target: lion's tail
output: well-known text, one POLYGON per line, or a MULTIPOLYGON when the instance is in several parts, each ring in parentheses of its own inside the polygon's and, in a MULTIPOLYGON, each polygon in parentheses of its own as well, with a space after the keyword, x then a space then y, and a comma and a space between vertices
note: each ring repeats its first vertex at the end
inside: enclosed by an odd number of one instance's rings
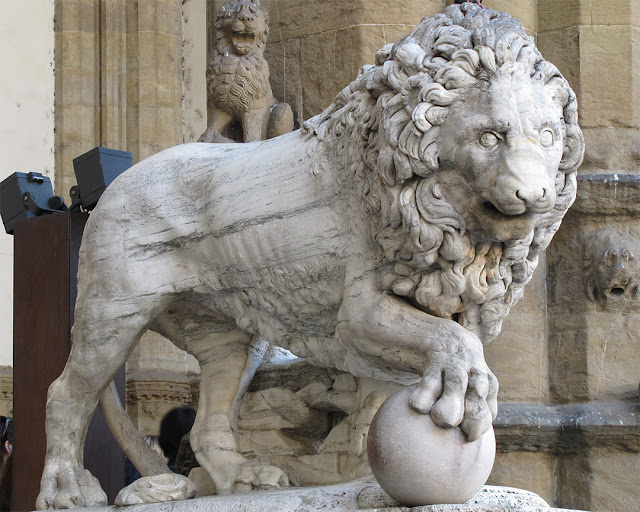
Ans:
POLYGON ((149 446, 126 412, 121 402, 114 382, 112 381, 100 400, 100 406, 106 422, 114 437, 127 456, 138 470, 142 476, 153 476, 171 472, 161 455, 149 446))

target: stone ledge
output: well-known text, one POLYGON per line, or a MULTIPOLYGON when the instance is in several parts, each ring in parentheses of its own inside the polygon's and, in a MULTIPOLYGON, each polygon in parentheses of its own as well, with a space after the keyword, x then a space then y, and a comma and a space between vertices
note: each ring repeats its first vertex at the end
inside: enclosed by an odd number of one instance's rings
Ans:
POLYGON ((578 175, 577 199, 568 214, 568 219, 578 213, 591 214, 600 216, 623 215, 636 215, 640 213, 640 176, 636 175, 611 173, 612 174, 588 174, 578 175))
POLYGON ((499 413, 494 425, 498 450, 503 452, 520 451, 553 452, 559 454, 577 453, 591 446, 605 447, 636 452, 640 451, 640 403, 621 403, 590 402, 590 403, 556 405, 550 406, 513 403, 499 404, 499 413))
POLYGON ((367 477, 347 483, 321 487, 293 488, 277 490, 246 492, 232 495, 206 497, 189 500, 121 507, 112 506, 74 509, 78 512, 106 512, 110 511, 135 512, 356 512, 525 512, 545 512, 565 510, 550 507, 535 493, 514 488, 504 487, 485 486, 470 500, 465 504, 457 505, 436 505, 416 507, 403 507, 385 494, 371 477, 367 477))

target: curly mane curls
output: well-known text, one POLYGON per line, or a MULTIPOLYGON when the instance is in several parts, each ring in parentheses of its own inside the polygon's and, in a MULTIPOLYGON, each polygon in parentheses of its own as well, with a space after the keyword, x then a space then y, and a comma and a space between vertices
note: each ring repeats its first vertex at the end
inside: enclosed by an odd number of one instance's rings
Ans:
POLYGON ((341 156, 347 170, 343 180, 351 180, 359 188, 367 215, 374 220, 374 231, 387 259, 394 264, 393 292, 409 299, 418 307, 432 314, 456 320, 487 342, 499 334, 503 318, 520 298, 536 267, 539 253, 546 248, 576 194, 575 172, 581 163, 584 144, 577 122, 577 104, 575 95, 557 69, 543 58, 518 21, 505 14, 471 4, 449 6, 444 13, 425 18, 411 34, 378 52, 375 65, 365 66, 357 79, 339 93, 332 104, 321 114, 305 122, 304 131, 326 142, 325 147, 341 156), (480 242, 468 231, 464 220, 439 191, 438 134, 451 106, 469 89, 496 76, 523 76, 539 82, 563 120, 564 151, 555 181, 557 200, 554 209, 543 215, 534 230, 522 240, 480 242))

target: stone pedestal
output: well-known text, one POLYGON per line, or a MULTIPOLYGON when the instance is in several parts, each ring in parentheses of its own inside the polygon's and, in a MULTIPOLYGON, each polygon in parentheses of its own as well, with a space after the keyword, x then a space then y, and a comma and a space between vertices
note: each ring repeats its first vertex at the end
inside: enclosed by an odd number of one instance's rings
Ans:
MULTIPOLYGON (((516 488, 485 486, 465 504, 455 505, 434 505, 408 508, 400 505, 384 493, 372 477, 367 477, 347 483, 321 487, 292 488, 280 490, 258 491, 231 495, 206 497, 161 504, 134 505, 127 508, 127 512, 163 512, 167 510, 174 512, 348 512, 354 511, 367 512, 513 512, 540 512, 566 510, 549 507, 547 503, 536 494, 516 488)), ((76 512, 104 512, 120 510, 115 507, 76 508, 76 512)))

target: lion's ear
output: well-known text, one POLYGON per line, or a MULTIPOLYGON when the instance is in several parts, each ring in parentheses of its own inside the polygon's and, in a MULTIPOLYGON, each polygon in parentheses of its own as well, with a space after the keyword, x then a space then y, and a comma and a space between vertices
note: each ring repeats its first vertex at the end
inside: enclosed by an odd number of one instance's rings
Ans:
POLYGON ((585 148, 584 137, 578 125, 573 123, 566 125, 566 131, 564 143, 564 149, 561 161, 558 168, 566 172, 574 172, 581 164, 583 159, 585 148))

